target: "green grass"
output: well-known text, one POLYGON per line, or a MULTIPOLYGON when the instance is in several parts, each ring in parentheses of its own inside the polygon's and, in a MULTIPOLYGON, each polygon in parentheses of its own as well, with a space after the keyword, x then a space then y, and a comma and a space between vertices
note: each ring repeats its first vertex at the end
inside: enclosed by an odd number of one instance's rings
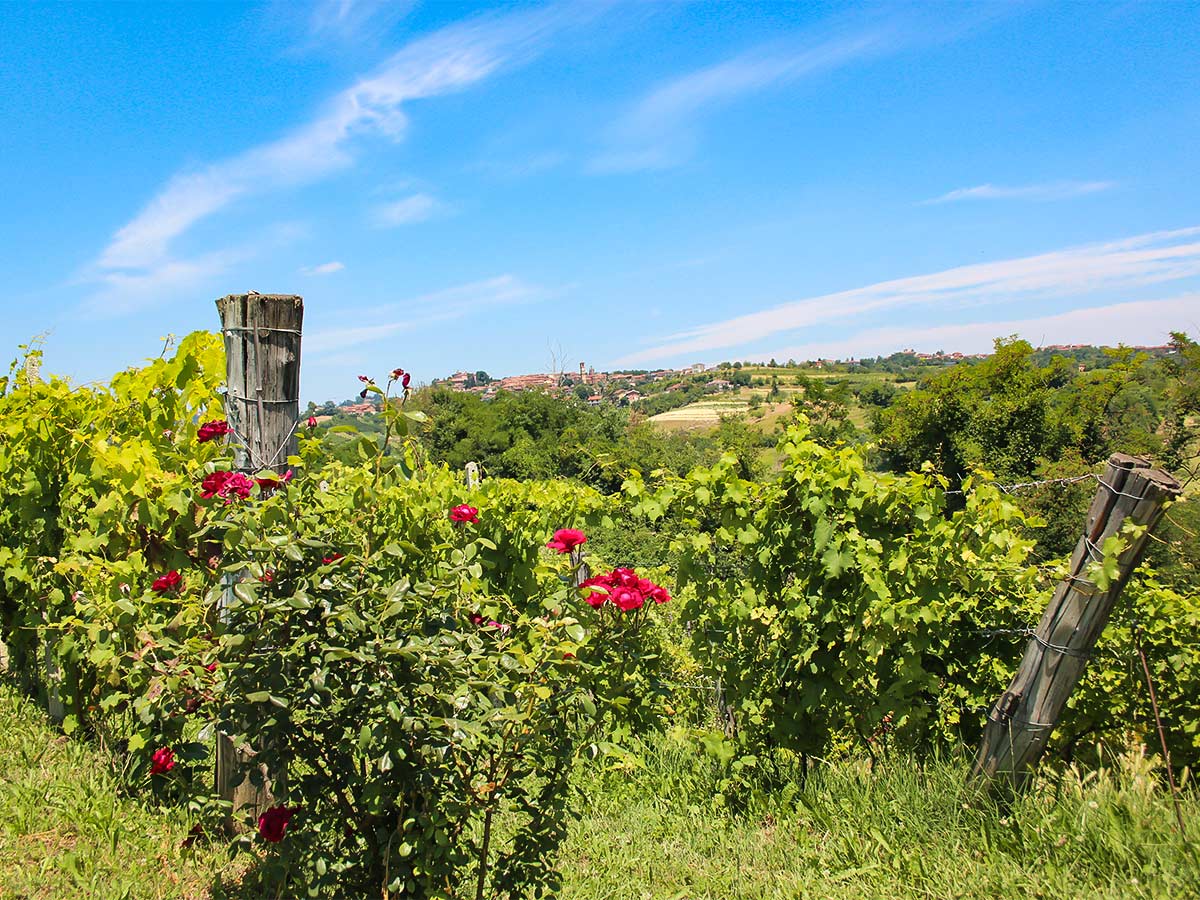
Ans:
MULTIPOLYGON (((641 767, 600 773, 598 762, 581 767, 582 815, 562 850, 563 900, 739 900, 753 898, 1014 898, 1176 898, 1200 896, 1200 869, 1176 831, 1170 801, 1158 782, 1150 760, 1132 754, 1107 767, 1041 782, 1009 808, 971 798, 964 786, 965 762, 959 759, 917 767, 904 757, 883 762, 873 771, 855 762, 816 766, 802 791, 793 786, 762 796, 738 796, 743 813, 734 814, 715 798, 717 772, 689 744, 663 738, 660 746, 646 753, 641 767)), ((214 882, 236 880, 239 869, 220 848, 180 849, 189 825, 181 813, 123 797, 106 759, 96 750, 56 734, 31 704, 0 685, 0 898, 210 898, 214 882)), ((1200 841, 1200 799, 1189 789, 1185 810, 1192 848, 1200 841)))
MULTIPOLYGON (((919 771, 908 759, 898 759, 869 771, 862 765, 843 764, 815 769, 804 790, 784 804, 778 797, 751 802, 754 811, 737 817, 687 798, 704 794, 703 787, 671 773, 688 769, 672 752, 655 754, 646 773, 590 791, 592 800, 564 852, 565 897, 571 900, 665 898, 728 900, 756 898, 867 898, 1200 897, 1200 869, 1174 829, 1174 814, 1147 761, 1134 755, 1120 761, 1119 769, 1070 774, 1055 783, 1044 782, 1009 809, 972 796, 965 787, 966 763, 960 760, 930 764, 919 771)), ((1193 794, 1186 810, 1191 845, 1200 841, 1199 803, 1193 794)))
POLYGON ((129 898, 133 900, 207 896, 210 885, 222 874, 235 879, 237 874, 224 851, 208 848, 185 852, 180 846, 191 828, 180 810, 156 809, 125 795, 109 761, 96 750, 53 731, 40 711, 6 685, 0 685, 0 898, 129 898))

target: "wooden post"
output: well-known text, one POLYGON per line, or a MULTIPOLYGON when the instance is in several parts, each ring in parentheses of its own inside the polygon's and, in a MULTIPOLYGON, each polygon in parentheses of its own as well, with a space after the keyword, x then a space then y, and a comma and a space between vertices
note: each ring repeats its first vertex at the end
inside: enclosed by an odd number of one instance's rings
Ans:
POLYGON ((480 470, 477 462, 473 461, 468 461, 465 466, 465 474, 468 490, 474 490, 479 486, 480 480, 480 470))
POLYGON ((235 433, 235 466, 240 470, 250 472, 269 468, 284 473, 287 457, 296 454, 298 445, 295 431, 299 422, 299 386, 301 330, 303 315, 303 298, 292 295, 264 295, 253 293, 227 296, 217 300, 226 352, 227 378, 226 416, 235 433))
MULTIPOLYGON (((271 469, 283 475, 287 468, 287 458, 298 453, 300 347, 304 305, 301 296, 250 293, 224 296, 216 301, 222 324, 227 366, 226 417, 233 431, 235 469, 248 473, 271 469)), ((272 805, 271 779, 280 775, 262 769, 263 785, 257 788, 243 772, 255 755, 252 747, 236 747, 224 734, 218 736, 215 778, 217 795, 232 802, 235 815, 247 806, 260 810, 272 805)), ((233 593, 234 578, 225 576, 223 605, 233 593)))
POLYGON ((1120 594, 1142 556, 1147 538, 1163 513, 1165 503, 1180 493, 1180 485, 1169 475, 1154 469, 1144 460, 1122 454, 1112 455, 1090 507, 1084 532, 1072 556, 1068 576, 1059 584, 1008 688, 992 708, 971 778, 1018 789, 1026 783, 1033 765, 1041 755, 1065 705, 1076 684, 1120 594), (1089 563, 1100 560, 1105 540, 1120 531, 1127 520, 1146 527, 1139 537, 1133 537, 1118 557, 1118 574, 1103 591, 1085 577, 1089 563))

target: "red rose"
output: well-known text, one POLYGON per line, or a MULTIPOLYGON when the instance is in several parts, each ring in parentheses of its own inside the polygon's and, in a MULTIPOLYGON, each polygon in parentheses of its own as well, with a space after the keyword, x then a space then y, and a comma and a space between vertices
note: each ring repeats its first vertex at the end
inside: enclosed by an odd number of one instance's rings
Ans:
POLYGON ((587 541, 587 537, 582 531, 575 529, 560 529, 554 533, 552 540, 547 543, 547 547, 560 553, 568 553, 587 541))
POLYGON ((255 483, 244 474, 228 471, 218 471, 212 473, 204 478, 201 485, 201 499, 208 499, 218 496, 225 498, 230 502, 234 497, 249 498, 255 483))
POLYGON ((281 477, 274 475, 264 477, 256 477, 254 480, 261 490, 272 490, 281 486, 292 479, 294 473, 290 469, 281 477))
POLYGON ((151 775, 165 774, 170 771, 175 765, 175 755, 170 748, 164 747, 155 751, 152 757, 151 775))
POLYGON ((333 554, 322 558, 322 564, 328 565, 343 559, 343 555, 339 553, 335 553, 333 554))
POLYGON ((317 427, 318 423, 315 416, 309 416, 307 420, 307 427, 311 429, 317 427))
POLYGON ((178 571, 172 570, 166 574, 155 579, 152 584, 152 590, 160 594, 164 594, 181 590, 183 586, 181 577, 178 571))
POLYGON ((411 373, 404 373, 401 379, 402 387, 406 389, 409 388, 411 380, 411 373))
POLYGON ((632 569, 620 567, 613 570, 611 576, 614 584, 635 590, 639 588, 639 580, 635 572, 632 569))
POLYGON ((218 667, 218 661, 214 661, 204 667, 207 672, 211 673, 215 672, 218 667))
POLYGON ((291 808, 281 805, 277 805, 266 810, 258 818, 258 833, 266 842, 277 843, 282 839, 292 816, 299 808, 291 808))
POLYGON ((594 608, 600 608, 609 598, 612 586, 608 576, 594 576, 583 581, 580 585, 580 589, 584 591, 584 598, 587 603, 594 608))
POLYGON ((198 442, 207 442, 226 435, 230 433, 231 429, 227 421, 223 420, 214 420, 203 424, 199 427, 197 437, 198 442))
POLYGON ((472 625, 478 626, 482 626, 484 622, 484 619, 482 615, 478 613, 473 613, 469 616, 469 620, 472 625))
POLYGON ((645 599, 643 595, 635 589, 621 586, 617 586, 612 590, 610 597, 613 603, 620 609, 627 612, 636 610, 640 608, 644 605, 645 599))
POLYGON ((401 368, 397 368, 392 371, 390 376, 392 381, 399 380, 407 373, 401 368))
POLYGON ((461 524, 469 523, 478 524, 478 509, 469 505, 463 504, 454 507, 450 510, 449 517, 453 522, 461 524))
POLYGON ((189 832, 188 836, 180 844, 181 848, 186 849, 191 848, 198 841, 204 837, 205 833, 202 825, 196 823, 189 832))
POLYGON ((668 603, 671 598, 669 592, 664 588, 655 584, 647 594, 656 604, 668 603))
POLYGON ((365 375, 359 375, 358 378, 359 381, 365 384, 368 384, 372 382, 372 379, 365 375))

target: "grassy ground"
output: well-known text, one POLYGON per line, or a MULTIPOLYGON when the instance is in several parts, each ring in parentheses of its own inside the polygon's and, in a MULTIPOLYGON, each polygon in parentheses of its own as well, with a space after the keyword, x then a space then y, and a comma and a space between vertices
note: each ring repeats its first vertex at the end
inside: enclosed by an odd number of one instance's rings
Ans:
MULTIPOLYGON (((743 800, 748 812, 734 816, 712 800, 715 776, 685 745, 667 743, 668 749, 649 752, 643 770, 595 775, 582 771, 583 814, 562 851, 563 900, 737 900, 757 898, 1054 898, 1200 897, 1200 869, 1175 831, 1172 810, 1147 761, 1131 755, 1117 768, 1044 783, 1010 809, 967 801, 962 761, 927 765, 921 774, 903 760, 883 765, 873 773, 853 764, 818 768, 803 789, 743 800)), ((238 869, 219 848, 180 849, 189 826, 180 813, 121 798, 104 759, 94 750, 54 734, 36 709, 0 686, 0 898, 211 898, 214 882, 236 880, 238 869)), ((1200 842, 1200 801, 1192 792, 1185 809, 1192 846, 1200 842)))
POLYGON ((6 685, 0 685, 0 898, 129 898, 133 900, 203 896, 221 873, 235 879, 238 875, 225 854, 210 848, 184 852, 179 845, 188 837, 189 824, 179 810, 154 809, 123 796, 109 765, 95 750, 52 731, 41 713, 6 685))

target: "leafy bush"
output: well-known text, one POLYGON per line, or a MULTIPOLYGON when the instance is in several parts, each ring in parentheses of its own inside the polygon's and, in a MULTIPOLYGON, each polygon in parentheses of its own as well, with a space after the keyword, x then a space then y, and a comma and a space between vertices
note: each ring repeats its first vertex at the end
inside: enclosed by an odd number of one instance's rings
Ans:
POLYGON ((422 464, 414 443, 389 444, 424 418, 381 390, 385 432, 357 438, 355 467, 325 458, 316 438, 301 441, 301 456, 287 460, 300 477, 231 473, 223 419, 213 419, 223 360, 215 337, 197 334, 184 340, 175 356, 118 376, 108 388, 82 388, 35 377, 36 366, 15 364, 0 401, 0 515, 10 538, 3 547, 2 632, 18 670, 66 705, 65 727, 100 735, 133 781, 146 783, 162 800, 188 804, 210 828, 234 811, 250 831, 242 841, 265 850, 259 876, 271 889, 342 895, 392 890, 414 897, 538 897, 555 889, 554 850, 566 831, 568 772, 581 751, 599 752, 613 723, 628 721, 642 676, 631 668, 657 657, 641 649, 648 611, 632 615, 584 601, 570 567, 542 546, 558 525, 600 523, 608 506, 601 494, 571 484, 490 480, 472 493, 447 468, 422 464), (241 748, 236 765, 256 784, 269 772, 274 805, 259 815, 213 796, 210 781, 217 733, 241 748), (491 825, 503 809, 503 834, 491 825))
MULTIPOLYGON (((674 544, 680 560, 680 583, 694 590, 683 614, 694 622, 692 651, 726 692, 729 747, 720 750, 742 768, 764 766, 775 748, 820 756, 851 743, 873 755, 892 745, 924 752, 947 742, 976 740, 988 709, 1005 686, 1019 658, 1024 633, 1037 622, 1050 580, 1032 563, 1023 512, 985 478, 969 483, 961 509, 948 511, 945 479, 928 471, 901 476, 869 471, 858 448, 828 448, 810 439, 803 422, 789 429, 779 448, 784 460, 781 481, 767 486, 740 478, 730 456, 714 467, 649 486, 633 478, 626 487, 640 512, 653 520, 672 515, 684 526, 674 544)), ((1126 656, 1116 665, 1102 654, 1090 664, 1087 682, 1061 728, 1067 744, 1086 737, 1111 738, 1128 731, 1133 713, 1144 723, 1142 704, 1129 690, 1128 633, 1117 628, 1104 646, 1123 646, 1126 656)), ((1161 678, 1178 671, 1183 691, 1193 684, 1200 603, 1146 581, 1130 608, 1146 611, 1148 650, 1161 678)), ((1194 715, 1177 705, 1177 764, 1196 761, 1194 715)))

